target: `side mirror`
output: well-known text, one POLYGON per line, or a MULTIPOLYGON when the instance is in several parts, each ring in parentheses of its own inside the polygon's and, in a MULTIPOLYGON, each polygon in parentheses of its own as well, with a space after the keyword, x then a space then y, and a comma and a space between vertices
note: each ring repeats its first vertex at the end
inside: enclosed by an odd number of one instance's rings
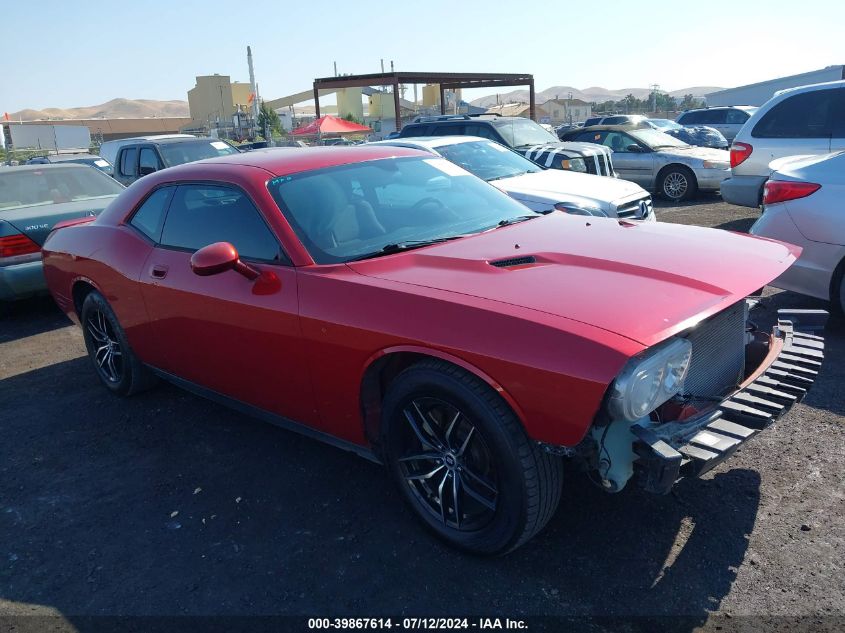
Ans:
POLYGON ((155 172, 156 171, 155 167, 147 165, 142 165, 139 169, 139 176, 144 176, 149 175, 155 172))
POLYGON ((632 153, 642 153, 643 151, 642 147, 636 144, 631 144, 626 147, 626 151, 632 153))
POLYGON ((260 275, 259 271, 245 263, 241 262, 237 251, 233 245, 227 242, 218 242, 206 246, 198 250, 191 256, 190 263, 192 271, 199 276, 209 276, 232 270, 244 275, 247 279, 254 280, 260 275))

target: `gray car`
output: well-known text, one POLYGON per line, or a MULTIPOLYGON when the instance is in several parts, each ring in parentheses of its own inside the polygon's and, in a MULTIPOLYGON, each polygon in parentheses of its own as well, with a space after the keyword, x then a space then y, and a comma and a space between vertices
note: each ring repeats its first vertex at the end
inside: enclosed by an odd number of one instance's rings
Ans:
POLYGON ((632 181, 649 190, 654 190, 670 200, 677 201, 690 199, 699 191, 718 191, 722 181, 730 175, 729 152, 722 150, 691 146, 667 134, 647 127, 625 126, 594 126, 562 134, 563 139, 602 144, 613 150, 613 164, 620 177, 632 181))
POLYGON ((684 126, 706 126, 717 129, 729 142, 733 140, 745 123, 758 108, 751 106, 726 106, 688 110, 677 117, 676 122, 684 126))
POLYGON ((43 164, 9 167, 0 171, 0 314, 4 309, 7 302, 46 292, 46 284, 42 270, 41 247, 49 233, 58 222, 98 215, 124 188, 114 180, 99 170, 78 164, 65 163, 54 165, 43 164))

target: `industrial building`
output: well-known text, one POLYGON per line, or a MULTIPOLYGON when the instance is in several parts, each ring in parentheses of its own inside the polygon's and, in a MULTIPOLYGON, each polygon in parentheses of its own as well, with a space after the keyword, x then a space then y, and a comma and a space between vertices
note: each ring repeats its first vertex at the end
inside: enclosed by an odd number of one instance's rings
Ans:
POLYGON ((187 91, 191 122, 182 129, 186 131, 206 132, 217 129, 221 136, 242 136, 242 130, 251 130, 253 122, 251 113, 252 103, 255 98, 250 83, 232 82, 230 76, 215 74, 195 77, 195 86, 187 91))
POLYGON ((770 99, 776 91, 807 85, 845 79, 845 65, 834 65, 818 70, 728 89, 706 94, 705 98, 708 106, 747 105, 754 106, 760 106, 770 99))

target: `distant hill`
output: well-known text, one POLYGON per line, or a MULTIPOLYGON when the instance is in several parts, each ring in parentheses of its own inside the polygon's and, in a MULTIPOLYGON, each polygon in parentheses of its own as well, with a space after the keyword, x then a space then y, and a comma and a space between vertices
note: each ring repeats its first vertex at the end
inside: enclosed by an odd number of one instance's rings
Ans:
POLYGON ((41 110, 26 109, 15 113, 9 113, 10 119, 15 120, 66 119, 119 118, 148 118, 189 117, 189 110, 187 101, 177 100, 161 101, 155 100, 117 98, 99 105, 64 109, 54 108, 48 108, 41 110))
MULTIPOLYGON (((612 90, 600 87, 592 87, 581 90, 568 86, 555 86, 536 93, 535 99, 537 104, 556 98, 565 99, 571 94, 573 98, 589 102, 595 102, 618 101, 630 94, 639 99, 645 98, 652 93, 649 88, 627 88, 612 90)), ((723 89, 718 87, 697 86, 669 92, 670 96, 681 98, 687 94, 692 94, 695 98, 723 89)), ((499 94, 498 103, 529 102, 529 91, 521 89, 499 94)), ((497 95, 489 95, 469 102, 473 105, 481 107, 489 107, 497 103, 497 95)))

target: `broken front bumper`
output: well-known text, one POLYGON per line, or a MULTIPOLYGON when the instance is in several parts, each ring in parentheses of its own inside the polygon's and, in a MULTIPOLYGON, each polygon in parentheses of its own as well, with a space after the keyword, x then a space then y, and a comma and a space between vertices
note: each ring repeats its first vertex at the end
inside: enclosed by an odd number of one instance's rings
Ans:
POLYGON ((736 449, 760 431, 768 427, 802 399, 813 383, 823 358, 824 343, 822 337, 803 332, 797 329, 822 330, 827 314, 822 311, 780 311, 778 323, 773 335, 770 354, 738 390, 728 396, 713 409, 693 419, 647 427, 635 425, 630 430, 639 439, 633 446, 638 457, 635 468, 640 483, 648 492, 666 494, 680 478, 701 476, 732 455, 736 449))

